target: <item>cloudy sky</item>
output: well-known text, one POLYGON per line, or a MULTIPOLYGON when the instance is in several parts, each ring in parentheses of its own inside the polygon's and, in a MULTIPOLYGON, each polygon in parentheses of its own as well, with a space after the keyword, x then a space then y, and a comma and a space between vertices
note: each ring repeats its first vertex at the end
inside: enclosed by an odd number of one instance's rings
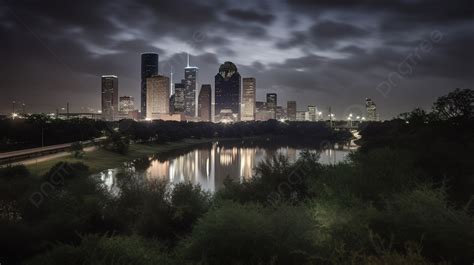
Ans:
POLYGON ((473 2, 469 0, 405 0, 391 1, 369 0, 360 1, 342 0, 268 0, 264 1, 188 0, 116 0, 112 1, 98 0, 67 1, 61 0, 0 0, 0 92, 0 113, 11 112, 13 100, 26 102, 28 111, 52 112, 70 102, 72 111, 100 108, 100 76, 104 74, 118 74, 120 94, 139 97, 140 77, 140 53, 145 52, 157 52, 160 56, 160 73, 168 76, 172 66, 176 82, 183 77, 187 51, 191 54, 191 64, 200 67, 199 82, 212 84, 220 64, 228 60, 235 63, 243 77, 252 76, 257 78, 257 100, 263 100, 265 93, 278 92, 279 105, 286 105, 286 100, 296 100, 301 111, 310 103, 325 111, 331 106, 336 115, 342 116, 350 112, 359 113, 366 97, 372 98, 377 104, 381 118, 389 118, 418 106, 429 108, 434 99, 457 87, 474 88, 474 37, 473 2))

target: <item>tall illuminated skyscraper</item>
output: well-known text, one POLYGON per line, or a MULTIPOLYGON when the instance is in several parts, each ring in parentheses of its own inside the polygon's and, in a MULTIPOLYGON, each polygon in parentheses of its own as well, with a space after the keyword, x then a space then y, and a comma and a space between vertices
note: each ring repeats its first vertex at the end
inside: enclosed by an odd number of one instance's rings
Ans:
POLYGON ((219 73, 215 77, 215 121, 218 122, 239 121, 240 117, 240 108, 241 86, 241 77, 238 71, 236 66, 231 62, 226 62, 219 67, 219 73))
POLYGON ((160 115, 169 115, 169 101, 170 95, 169 82, 169 78, 164 76, 157 75, 147 78, 147 114, 146 119, 160 119, 160 115))
POLYGON ((115 120, 118 113, 118 106, 119 102, 118 91, 118 77, 114 75, 103 75, 101 79, 101 99, 102 115, 104 120, 110 121, 115 120))
POLYGON ((154 53, 143 53, 141 56, 141 110, 141 114, 142 118, 147 117, 147 78, 158 75, 158 62, 159 58, 158 54, 154 53))
POLYGON ((242 111, 241 120, 244 121, 251 121, 255 120, 256 104, 256 79, 252 77, 248 77, 250 78, 243 78, 243 86, 242 107, 242 111))
POLYGON ((370 98, 366 98, 366 102, 367 120, 370 121, 376 121, 377 119, 377 114, 375 101, 374 103, 370 98))
POLYGON ((187 65, 185 68, 184 85, 185 83, 185 115, 190 118, 192 117, 196 117, 197 112, 196 111, 197 106, 196 102, 197 100, 196 96, 197 92, 197 76, 199 69, 198 67, 192 66, 189 65, 189 55, 188 53, 187 61, 187 65))
POLYGON ((198 115, 201 121, 211 121, 211 98, 212 92, 211 85, 209 84, 203 84, 200 91, 199 95, 198 104, 198 115))
POLYGON ((185 109, 185 85, 182 81, 182 83, 177 83, 176 82, 174 91, 172 105, 173 103, 172 110, 173 108, 173 113, 184 113, 185 109))
POLYGON ((317 111, 318 113, 316 106, 310 105, 307 106, 306 119, 308 121, 316 121, 317 117, 317 111))
POLYGON ((277 104, 277 94, 275 93, 267 93, 266 96, 267 106, 267 110, 273 112, 273 117, 271 118, 275 119, 276 118, 277 104))
POLYGON ((296 121, 296 117, 297 109, 296 101, 288 101, 287 104, 287 118, 291 121, 296 121))

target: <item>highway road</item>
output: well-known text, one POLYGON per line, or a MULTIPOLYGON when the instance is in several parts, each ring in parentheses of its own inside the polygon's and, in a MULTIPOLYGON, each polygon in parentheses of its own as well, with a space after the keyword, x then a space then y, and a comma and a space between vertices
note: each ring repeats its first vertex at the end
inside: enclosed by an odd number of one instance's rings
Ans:
MULTIPOLYGON (((0 164, 7 164, 24 160, 27 160, 31 158, 54 154, 60 155, 57 153, 67 153, 67 152, 73 143, 66 143, 64 144, 53 145, 47 146, 20 150, 0 153, 0 164)), ((106 137, 94 138, 94 142, 103 141, 106 137)), ((85 141, 81 142, 84 146, 90 145, 93 141, 85 141)))

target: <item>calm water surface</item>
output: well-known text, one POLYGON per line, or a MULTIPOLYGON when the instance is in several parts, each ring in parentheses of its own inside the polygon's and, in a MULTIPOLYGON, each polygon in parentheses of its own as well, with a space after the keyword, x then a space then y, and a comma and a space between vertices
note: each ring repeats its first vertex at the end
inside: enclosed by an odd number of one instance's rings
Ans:
MULTIPOLYGON (((245 179, 251 178, 258 163, 275 155, 281 154, 287 157, 291 163, 296 161, 303 150, 316 151, 318 148, 302 144, 260 143, 244 143, 238 142, 230 143, 217 142, 210 144, 205 144, 192 149, 182 150, 144 159, 137 160, 126 164, 120 168, 105 170, 98 175, 104 182, 112 192, 118 192, 116 180, 116 175, 121 172, 132 175, 135 177, 145 179, 165 179, 172 183, 186 182, 190 182, 194 184, 200 184, 203 189, 213 192, 223 187, 225 178, 229 177, 236 181, 242 181, 245 179)), ((350 151, 349 147, 344 149, 331 149, 321 150, 320 157, 320 162, 324 164, 329 164, 342 162, 350 151)))

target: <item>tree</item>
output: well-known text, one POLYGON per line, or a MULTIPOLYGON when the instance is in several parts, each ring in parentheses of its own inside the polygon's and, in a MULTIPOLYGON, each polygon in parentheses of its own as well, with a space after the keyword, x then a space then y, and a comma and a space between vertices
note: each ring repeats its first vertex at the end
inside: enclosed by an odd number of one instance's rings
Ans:
POLYGON ((457 88, 452 92, 445 96, 439 97, 437 101, 434 103, 433 110, 437 115, 440 120, 446 120, 456 118, 465 119, 469 119, 474 117, 474 90, 470 89, 461 89, 457 88))
POLYGON ((111 130, 113 131, 109 131, 107 138, 103 143, 104 148, 123 155, 127 153, 128 152, 130 143, 130 138, 126 135, 121 134, 123 133, 118 132, 111 130))
POLYGON ((85 153, 83 149, 84 146, 83 145, 81 142, 75 142, 71 145, 71 149, 70 147, 71 152, 75 158, 82 158, 85 153))
POLYGON ((413 111, 400 114, 399 117, 404 120, 410 123, 411 124, 418 125, 423 124, 429 121, 430 119, 431 114, 428 113, 424 110, 420 108, 415 108, 413 111))

